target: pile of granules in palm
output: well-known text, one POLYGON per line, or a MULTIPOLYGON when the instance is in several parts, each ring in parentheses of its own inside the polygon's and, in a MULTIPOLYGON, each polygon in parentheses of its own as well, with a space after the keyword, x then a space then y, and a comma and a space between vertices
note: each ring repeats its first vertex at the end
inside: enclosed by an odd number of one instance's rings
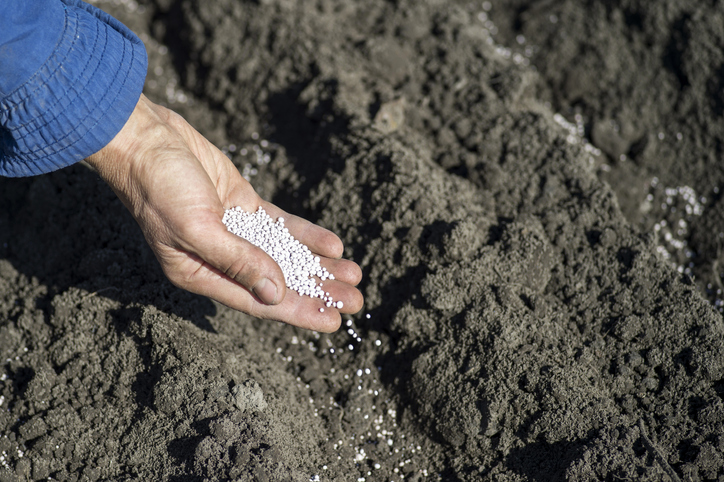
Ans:
MULTIPOLYGON (((302 295, 322 299, 327 307, 342 308, 344 303, 332 299, 329 292, 324 292, 322 282, 328 279, 334 280, 334 275, 321 266, 319 257, 314 255, 308 247, 294 238, 284 224, 284 218, 279 217, 275 222, 260 205, 255 213, 246 212, 239 207, 235 207, 225 211, 222 221, 230 232, 245 239, 254 245, 260 248, 276 261, 284 274, 286 286, 302 295), (320 282, 315 281, 315 277, 319 278, 320 282)), ((319 308, 322 313, 325 308, 319 308)))

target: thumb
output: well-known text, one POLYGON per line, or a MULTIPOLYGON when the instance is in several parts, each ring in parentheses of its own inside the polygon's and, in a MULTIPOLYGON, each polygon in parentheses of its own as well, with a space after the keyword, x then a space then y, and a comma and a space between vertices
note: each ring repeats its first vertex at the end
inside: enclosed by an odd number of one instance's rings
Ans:
POLYGON ((203 236, 196 237, 192 251, 214 268, 243 286, 251 292, 263 303, 269 305, 276 305, 284 299, 286 291, 286 285, 284 276, 278 264, 266 253, 246 240, 234 234, 230 233, 222 223, 214 223, 203 231, 203 236))

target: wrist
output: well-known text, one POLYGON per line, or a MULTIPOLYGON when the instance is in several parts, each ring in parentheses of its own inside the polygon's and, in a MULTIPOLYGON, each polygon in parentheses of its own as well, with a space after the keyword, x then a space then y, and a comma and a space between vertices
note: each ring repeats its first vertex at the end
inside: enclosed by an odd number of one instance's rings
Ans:
POLYGON ((106 146, 99 151, 86 158, 86 162, 94 168, 104 180, 115 189, 131 169, 131 165, 134 161, 139 160, 143 145, 141 141, 150 133, 159 122, 152 109, 152 103, 142 94, 131 115, 122 128, 106 146))
POLYGON ((88 157, 86 161, 114 191, 130 211, 135 215, 136 211, 131 200, 134 189, 134 179, 138 179, 145 169, 143 160, 153 158, 148 155, 148 151, 158 147, 167 138, 168 130, 154 109, 155 105, 142 94, 131 115, 123 127, 105 147, 96 153, 88 157))

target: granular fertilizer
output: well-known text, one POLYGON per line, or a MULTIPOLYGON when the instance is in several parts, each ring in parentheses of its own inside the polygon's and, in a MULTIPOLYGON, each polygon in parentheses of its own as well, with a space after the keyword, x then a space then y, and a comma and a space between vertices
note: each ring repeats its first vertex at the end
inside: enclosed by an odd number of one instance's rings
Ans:
MULTIPOLYGON (((320 263, 320 257, 314 255, 308 247, 294 238, 284 224, 284 217, 279 217, 275 222, 260 205, 256 213, 249 213, 237 206, 225 211, 222 221, 232 233, 243 238, 264 251, 277 262, 285 277, 286 286, 300 294, 322 299, 327 307, 342 308, 344 304, 340 301, 335 302, 329 292, 323 291, 321 281, 334 280, 334 275, 328 272, 320 263), (319 283, 315 280, 315 276, 320 279, 319 283)), ((325 310, 321 307, 320 312, 325 310)))

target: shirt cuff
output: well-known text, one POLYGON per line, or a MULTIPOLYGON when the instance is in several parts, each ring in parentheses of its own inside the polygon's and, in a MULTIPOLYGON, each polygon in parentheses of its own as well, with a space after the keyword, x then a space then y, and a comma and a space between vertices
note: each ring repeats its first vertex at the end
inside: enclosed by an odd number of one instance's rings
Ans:
POLYGON ((109 15, 79 0, 64 0, 65 24, 61 37, 54 51, 42 67, 25 83, 0 101, 0 175, 11 177, 35 175, 60 169, 85 158, 101 149, 112 140, 125 124, 140 98, 147 71, 147 55, 143 43, 126 27, 109 15))

